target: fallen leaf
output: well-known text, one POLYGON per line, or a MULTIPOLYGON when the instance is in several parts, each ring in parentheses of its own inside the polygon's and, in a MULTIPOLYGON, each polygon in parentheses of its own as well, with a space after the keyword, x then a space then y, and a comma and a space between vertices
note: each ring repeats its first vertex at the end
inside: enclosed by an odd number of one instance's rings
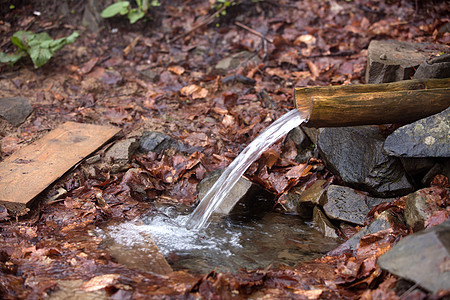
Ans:
POLYGON ((181 75, 185 72, 185 70, 182 66, 174 65, 175 66, 171 66, 167 69, 171 72, 180 76, 181 75))
POLYGON ((183 87, 180 91, 181 94, 185 96, 190 96, 194 99, 198 99, 207 97, 208 95, 208 90, 206 90, 206 89, 194 84, 191 85, 183 87))
POLYGON ((89 281, 83 283, 79 288, 79 289, 87 292, 91 292, 106 288, 107 287, 113 285, 117 283, 117 279, 121 276, 118 274, 104 274, 106 275, 102 275, 91 278, 89 281))

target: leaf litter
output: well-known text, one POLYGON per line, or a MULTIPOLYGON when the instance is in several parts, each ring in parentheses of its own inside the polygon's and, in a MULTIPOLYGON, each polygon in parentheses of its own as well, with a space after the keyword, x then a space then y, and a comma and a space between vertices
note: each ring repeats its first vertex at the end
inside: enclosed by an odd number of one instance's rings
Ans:
MULTIPOLYGON (((399 278, 382 272, 376 264, 376 259, 410 231, 400 226, 363 237, 356 251, 335 252, 314 261, 299 263, 297 267, 269 267, 263 270, 242 270, 236 274, 212 272, 196 276, 186 271, 178 271, 162 276, 126 267, 114 261, 93 232, 96 227, 112 220, 121 221, 132 220, 153 208, 155 202, 181 203, 191 205, 196 202, 196 186, 209 172, 226 167, 261 130, 293 107, 292 90, 294 86, 362 83, 366 63, 367 45, 371 39, 393 39, 404 41, 448 43, 450 35, 438 29, 449 20, 445 13, 445 3, 419 3, 415 1, 290 1, 242 1, 227 9, 227 14, 217 19, 208 17, 215 14, 208 1, 195 1, 183 7, 166 2, 152 12, 153 20, 131 26, 118 20, 110 21, 100 36, 84 31, 74 44, 68 45, 54 56, 51 62, 36 71, 29 61, 11 68, 2 64, 0 85, 3 97, 20 95, 30 99, 35 113, 20 127, 1 131, 1 159, 66 121, 119 125, 124 135, 137 135, 144 130, 163 131, 195 151, 167 154, 151 153, 134 155, 127 171, 114 173, 107 167, 95 167, 93 173, 87 174, 78 166, 49 189, 29 216, 19 220, 0 205, 0 292, 5 299, 41 298, 62 287, 64 281, 79 282, 77 289, 87 293, 98 292, 117 298, 187 298, 201 297, 206 299, 273 298, 324 299, 335 298, 396 298, 395 289, 399 278), (260 61, 242 61, 224 73, 217 72, 214 67, 220 60, 243 50, 251 52, 260 61), (261 34, 263 38, 236 24, 234 20, 261 34), (116 26, 120 34, 111 34, 108 26, 116 26), (215 20, 201 26, 201 20, 215 20), (62 187, 66 192, 57 194, 62 187)), ((274 145, 247 171, 246 176, 278 196, 281 204, 283 195, 292 187, 309 185, 319 178, 338 180, 327 171, 320 171, 321 161, 297 162, 288 139, 274 145)), ((53 5, 42 10, 40 17, 29 14, 33 6, 26 5, 5 13, 0 23, 2 52, 14 51, 8 37, 18 30, 52 30, 55 37, 68 36, 76 27, 73 22, 61 27, 53 5)), ((433 226, 448 219, 448 178, 436 177, 425 195, 433 210, 425 226, 433 226)), ((401 199, 374 207, 368 215, 367 222, 386 210, 399 214, 403 213, 405 200, 401 199)), ((347 238, 358 229, 348 229, 347 238)), ((79 20, 81 16, 76 14, 72 21, 79 20)))

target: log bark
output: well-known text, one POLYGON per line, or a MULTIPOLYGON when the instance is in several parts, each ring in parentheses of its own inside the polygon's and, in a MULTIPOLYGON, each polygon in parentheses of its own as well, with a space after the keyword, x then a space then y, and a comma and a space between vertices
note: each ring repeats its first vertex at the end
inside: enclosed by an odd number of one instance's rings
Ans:
POLYGON ((450 106, 450 78, 444 79, 418 80, 401 81, 392 83, 322 87, 300 88, 295 88, 295 100, 297 109, 303 112, 307 120, 305 125, 311 127, 334 127, 399 123, 409 123, 440 112, 450 106))

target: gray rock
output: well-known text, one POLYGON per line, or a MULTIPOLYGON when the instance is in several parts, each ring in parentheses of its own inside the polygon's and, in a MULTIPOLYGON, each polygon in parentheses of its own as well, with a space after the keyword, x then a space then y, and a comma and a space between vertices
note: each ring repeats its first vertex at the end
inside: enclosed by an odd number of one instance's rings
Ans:
MULTIPOLYGON (((273 206, 273 195, 269 193, 262 187, 242 177, 241 177, 224 200, 216 210, 215 213, 220 215, 243 216, 259 217, 263 213, 269 211, 273 206)), ((219 170, 212 173, 200 182, 197 187, 199 201, 201 201, 206 194, 222 174, 223 170, 219 170)))
POLYGON ((349 222, 360 225, 364 225, 365 218, 371 209, 372 208, 380 203, 393 201, 395 198, 373 198, 353 189, 347 187, 335 185, 329 185, 324 201, 323 208, 327 216, 332 219, 340 220, 349 222))
POLYGON ((139 146, 139 144, 135 138, 130 138, 132 139, 128 139, 120 141, 111 146, 105 153, 105 161, 111 164, 111 172, 116 173, 124 170, 128 168, 131 157, 135 153, 139 146))
POLYGON ((421 63, 413 77, 415 79, 423 79, 442 78, 446 78, 450 77, 450 54, 445 54, 440 56, 439 56, 427 61, 421 63))
POLYGON ((102 20, 101 15, 101 9, 99 5, 98 1, 93 0, 89 0, 85 2, 83 15, 82 20, 82 25, 86 27, 92 32, 97 34, 100 32, 102 20))
POLYGON ((408 180, 400 161, 396 158, 385 155, 382 151, 384 139, 380 133, 378 127, 368 126, 359 126, 357 127, 333 128, 323 128, 319 131, 318 140, 318 146, 323 159, 330 170, 341 177, 344 182, 353 187, 362 190, 367 191, 377 196, 383 197, 387 197, 407 194, 414 189, 408 180))
POLYGON ((301 216, 305 216, 309 215, 310 217, 313 208, 318 205, 322 205, 325 201, 325 195, 327 187, 323 187, 327 180, 317 180, 307 189, 302 193, 300 195, 297 206, 297 213, 301 216))
POLYGON ((139 141, 139 149, 144 152, 148 152, 150 151, 155 152, 159 154, 166 151, 171 150, 178 151, 182 149, 183 145, 178 141, 174 139, 169 136, 159 132, 145 131, 139 141))
POLYGON ((413 193, 409 194, 406 198, 406 202, 404 214, 406 221, 407 225, 411 227, 415 232, 422 230, 424 227, 425 221, 430 217, 431 213, 428 209, 429 207, 427 203, 426 198, 428 188, 424 188, 426 189, 419 190, 413 193))
POLYGON ((282 208, 278 210, 283 213, 294 214, 298 215, 302 218, 310 219, 313 215, 313 208, 321 203, 321 200, 324 196, 326 189, 327 188, 322 186, 326 183, 326 180, 316 180, 311 186, 306 189, 302 186, 297 186, 293 188, 287 193, 283 197, 283 203, 282 208))
POLYGON ((244 66, 245 64, 252 63, 260 63, 261 61, 259 57, 259 56, 254 53, 247 51, 242 51, 225 58, 221 60, 216 64, 215 69, 218 73, 225 74, 229 71, 233 70, 240 66, 244 66))
POLYGON ((423 288, 433 293, 436 293, 441 290, 450 290, 450 219, 445 222, 423 231, 408 236, 399 241, 392 249, 380 257, 377 262, 382 269, 416 283, 423 288))
POLYGON ((329 252, 328 254, 333 256, 334 255, 340 255, 342 252, 350 250, 351 251, 355 251, 358 247, 360 241, 362 237, 369 234, 373 234, 380 231, 385 230, 391 227, 395 220, 392 214, 388 211, 384 211, 379 215, 368 225, 363 227, 355 234, 344 243, 335 249, 329 252))
POLYGON ((336 228, 325 215, 321 210, 320 208, 316 206, 313 211, 313 221, 318 228, 323 234, 326 237, 338 238, 339 237, 336 232, 336 228))
POLYGON ((400 127, 388 136, 384 144, 384 150, 388 155, 404 157, 450 157, 450 107, 440 113, 434 115, 417 121, 413 123, 400 127))
MULTIPOLYGON (((413 43, 390 40, 378 41, 374 40, 370 42, 368 49, 368 57, 366 73, 366 83, 385 83, 409 79, 422 62, 426 61, 430 55, 434 55, 440 50, 439 46, 425 43, 413 43)), ((449 49, 444 46, 440 47, 444 49, 449 49)))
POLYGON ((404 168, 408 175, 413 176, 417 175, 418 174, 424 173, 428 171, 435 165, 435 161, 431 158, 408 158, 404 157, 406 158, 400 158, 400 162, 401 161, 404 168))
POLYGON ((297 155, 295 159, 295 160, 299 162, 303 162, 307 161, 314 156, 313 149, 314 151, 314 146, 311 142, 307 135, 303 131, 301 126, 299 126, 291 130, 287 136, 287 138, 293 141, 296 146, 297 150, 297 155))
POLYGON ((0 98, 0 116, 14 126, 18 126, 24 122, 31 113, 33 109, 27 98, 21 97, 6 97, 4 98, 0 98))

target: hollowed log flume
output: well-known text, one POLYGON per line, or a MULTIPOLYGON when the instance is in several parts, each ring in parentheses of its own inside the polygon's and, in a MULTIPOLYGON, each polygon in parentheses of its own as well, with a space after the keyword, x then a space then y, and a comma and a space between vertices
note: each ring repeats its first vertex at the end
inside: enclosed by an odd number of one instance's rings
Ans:
POLYGON ((335 127, 400 123, 409 123, 424 118, 442 111, 450 106, 450 78, 443 79, 415 80, 408 80, 390 83, 316 87, 295 88, 294 96, 296 108, 302 112, 307 120, 305 125, 309 127, 335 127))

